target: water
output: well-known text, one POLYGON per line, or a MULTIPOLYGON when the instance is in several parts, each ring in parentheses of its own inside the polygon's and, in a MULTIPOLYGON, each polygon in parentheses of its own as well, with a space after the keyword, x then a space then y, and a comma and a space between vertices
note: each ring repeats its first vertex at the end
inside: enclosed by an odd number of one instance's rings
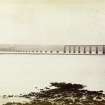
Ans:
MULTIPOLYGON (((105 77, 105 56, 94 56, 78 55, 80 56, 74 55, 75 56, 67 55, 60 56, 54 55, 0 55, 0 95, 2 95, 6 94, 6 95, 10 94, 14 94, 27 93, 35 90, 36 85, 37 87, 42 88, 46 86, 51 82, 59 81, 60 82, 66 82, 79 83, 89 86, 86 88, 93 90, 104 90, 105 92, 105 81, 104 83, 105 77)), ((0 103, 4 103, 11 99, 0 99, 0 103)))

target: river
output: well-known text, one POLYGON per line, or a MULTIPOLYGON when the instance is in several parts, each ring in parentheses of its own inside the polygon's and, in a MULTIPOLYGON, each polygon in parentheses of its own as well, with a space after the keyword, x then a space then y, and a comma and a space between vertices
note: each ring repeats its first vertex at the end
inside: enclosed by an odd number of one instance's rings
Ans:
MULTIPOLYGON (((105 57, 104 55, 100 56, 92 55, 91 56, 87 55, 58 55, 60 56, 54 55, 0 55, 0 95, 2 95, 7 94, 5 95, 14 94, 18 94, 22 93, 23 94, 28 92, 35 91, 36 88, 34 87, 43 88, 49 85, 50 82, 56 82, 54 81, 61 82, 65 82, 80 83, 86 85, 88 89, 93 90, 104 90, 105 92, 105 57)), ((4 103, 12 99, 1 99, 0 97, 0 103, 4 103)))

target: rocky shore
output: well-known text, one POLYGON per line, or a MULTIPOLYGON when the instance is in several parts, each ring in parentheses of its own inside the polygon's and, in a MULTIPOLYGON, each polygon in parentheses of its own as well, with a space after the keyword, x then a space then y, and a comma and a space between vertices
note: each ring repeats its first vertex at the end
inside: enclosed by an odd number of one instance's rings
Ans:
POLYGON ((9 102, 3 105, 105 105, 105 95, 103 91, 102 90, 98 91, 91 91, 84 88, 87 87, 81 84, 76 84, 60 82, 61 83, 55 82, 55 83, 51 83, 49 87, 45 87, 44 89, 40 89, 40 91, 38 92, 31 92, 28 94, 22 95, 19 97, 24 97, 32 100, 29 102, 23 103, 9 102))

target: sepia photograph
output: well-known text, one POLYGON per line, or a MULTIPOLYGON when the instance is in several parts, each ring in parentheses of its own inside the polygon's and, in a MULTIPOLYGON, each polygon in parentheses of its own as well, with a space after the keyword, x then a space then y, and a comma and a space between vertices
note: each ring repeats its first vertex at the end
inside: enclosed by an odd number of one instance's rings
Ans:
POLYGON ((105 0, 0 0, 0 105, 105 105, 105 0))

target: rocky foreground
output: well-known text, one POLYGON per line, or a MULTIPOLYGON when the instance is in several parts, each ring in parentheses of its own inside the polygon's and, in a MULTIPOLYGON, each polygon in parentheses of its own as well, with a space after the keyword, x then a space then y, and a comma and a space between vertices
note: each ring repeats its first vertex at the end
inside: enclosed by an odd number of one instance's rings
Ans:
POLYGON ((19 97, 24 97, 32 99, 33 100, 29 103, 14 103, 16 102, 11 103, 7 103, 4 105, 105 105, 105 95, 102 90, 98 91, 92 91, 86 90, 84 85, 78 84, 66 83, 62 83, 54 82, 56 83, 51 83, 50 87, 45 87, 45 89, 40 89, 40 92, 32 92, 26 95, 22 95, 19 97))

